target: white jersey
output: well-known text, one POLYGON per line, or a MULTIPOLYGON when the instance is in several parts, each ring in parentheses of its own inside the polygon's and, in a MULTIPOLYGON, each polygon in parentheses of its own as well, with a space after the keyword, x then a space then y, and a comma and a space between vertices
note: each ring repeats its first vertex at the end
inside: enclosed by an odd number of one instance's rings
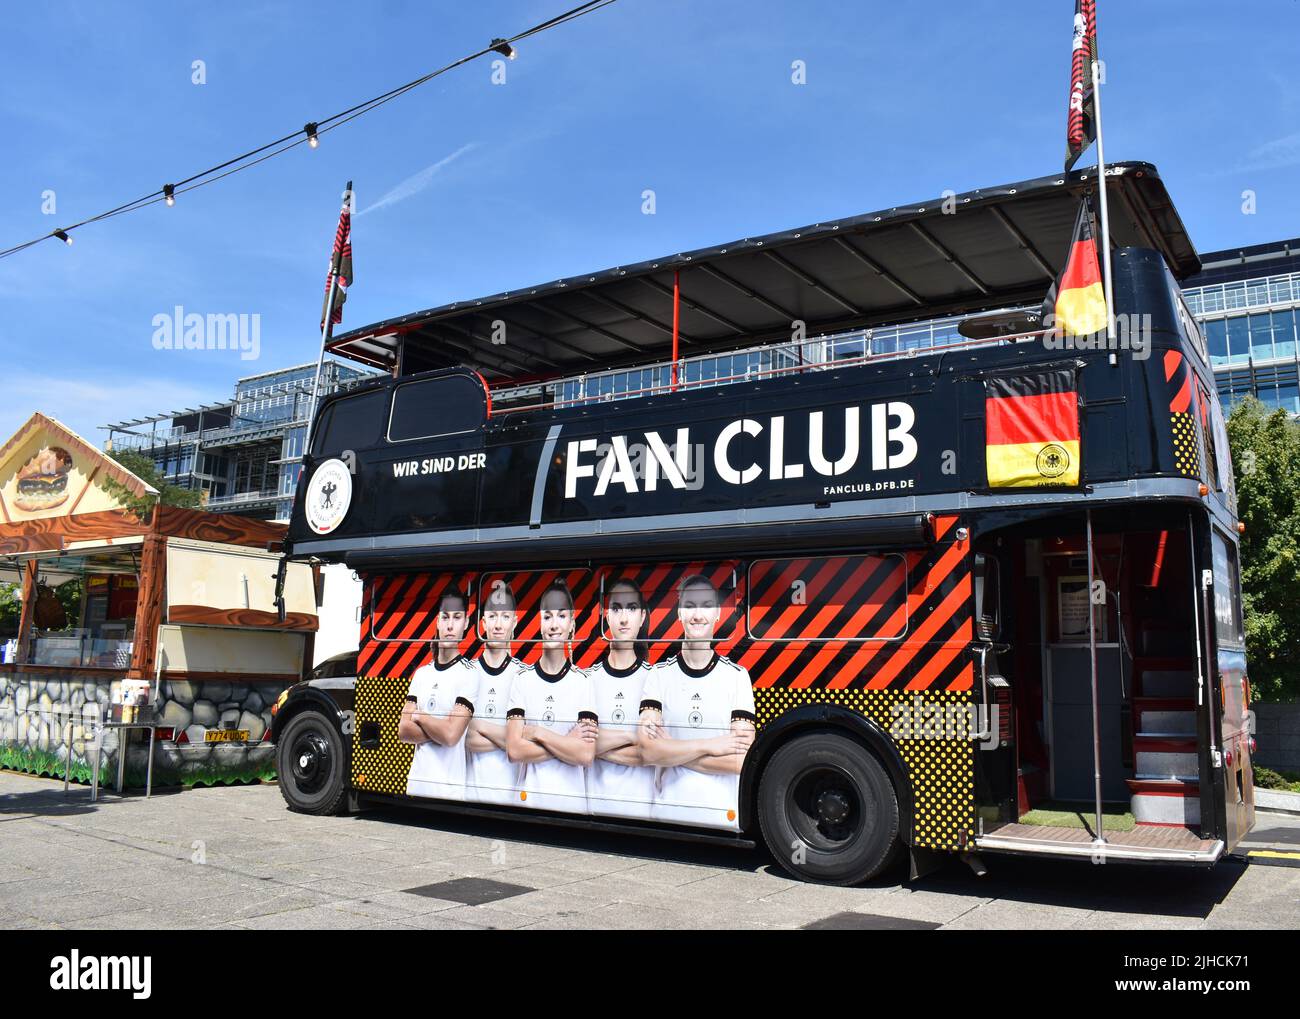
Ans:
MULTIPOLYGON (((504 749, 493 749, 482 752, 468 752, 467 798, 473 801, 502 804, 517 804, 520 770, 518 765, 510 761, 504 749)), ((493 668, 481 657, 472 662, 478 682, 475 700, 475 719, 505 727, 510 689, 515 675, 526 666, 516 659, 508 657, 499 668, 493 668)))
MULTIPOLYGON (((650 818, 655 784, 655 768, 651 766, 633 766, 597 759, 589 770, 587 787, 589 808, 592 814, 637 818, 650 818)), ((592 683, 600 730, 615 730, 631 734, 635 743, 640 705, 643 698, 643 686, 651 669, 642 660, 625 670, 615 670, 603 658, 588 674, 592 683)))
MULTIPOLYGON (((668 737, 679 739, 708 739, 728 734, 735 719, 755 720, 755 702, 748 670, 716 654, 705 669, 692 669, 677 656, 649 669, 643 689, 642 707, 659 707, 668 737)), ((738 829, 739 774, 705 774, 683 766, 660 768, 652 817, 661 820, 723 828, 738 829)))
MULTIPOLYGON (((517 672, 511 687, 508 717, 522 717, 526 726, 543 727, 559 735, 566 735, 582 716, 597 719, 590 680, 585 672, 567 663, 558 674, 550 675, 542 671, 539 663, 517 672)), ((524 765, 519 802, 533 808, 578 813, 587 813, 585 768, 552 758, 524 765)))
MULTIPOLYGON (((467 707, 472 713, 477 690, 477 676, 472 666, 461 656, 447 665, 441 665, 434 661, 418 669, 411 680, 406 700, 414 703, 416 713, 446 719, 457 704, 467 707)), ((407 795, 462 800, 465 795, 466 767, 466 753, 463 736, 453 744, 443 745, 429 739, 416 745, 407 784, 407 795)))

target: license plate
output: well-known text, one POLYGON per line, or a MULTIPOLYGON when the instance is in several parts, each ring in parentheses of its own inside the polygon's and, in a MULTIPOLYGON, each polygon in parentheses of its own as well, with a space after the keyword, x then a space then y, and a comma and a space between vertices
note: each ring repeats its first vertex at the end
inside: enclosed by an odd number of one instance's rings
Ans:
POLYGON ((205 742, 209 743, 230 742, 248 742, 250 734, 250 730, 216 730, 210 729, 205 732, 205 742))

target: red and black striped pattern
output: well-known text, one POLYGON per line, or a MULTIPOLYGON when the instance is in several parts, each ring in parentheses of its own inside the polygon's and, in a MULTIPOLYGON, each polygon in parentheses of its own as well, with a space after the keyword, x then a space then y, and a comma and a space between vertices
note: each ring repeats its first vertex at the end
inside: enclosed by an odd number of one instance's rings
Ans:
POLYGON ((755 640, 774 641, 839 637, 860 640, 900 639, 906 631, 906 618, 896 611, 905 604, 907 564, 903 554, 879 556, 845 556, 764 560, 751 563, 747 577, 748 635, 755 640))
POLYGON ((547 588, 562 579, 574 597, 578 617, 570 657, 581 668, 591 667, 605 651, 600 605, 602 588, 623 577, 636 583, 649 609, 644 637, 646 658, 652 663, 674 654, 683 632, 677 609, 677 589, 688 576, 704 575, 720 593, 721 611, 715 636, 717 651, 747 668, 757 689, 970 690, 974 673, 967 649, 973 635, 968 541, 955 539, 956 516, 936 520, 936 543, 928 549, 898 554, 759 561, 750 566, 748 592, 743 564, 733 561, 632 565, 583 570, 477 574, 410 574, 371 578, 369 616, 363 628, 359 673, 366 676, 406 676, 429 660, 430 643, 436 636, 436 604, 444 591, 455 586, 469 593, 474 621, 461 651, 472 658, 482 648, 476 630, 483 594, 501 581, 511 586, 518 616, 513 654, 531 664, 540 654, 540 601, 547 588), (797 580, 803 584, 801 601, 790 598, 797 580))
MULTIPOLYGON (((342 307, 347 297, 346 288, 353 282, 352 250, 350 239, 350 207, 346 202, 342 208, 333 246, 329 273, 325 283, 325 306, 328 307, 331 284, 337 272, 338 287, 331 315, 331 322, 339 325, 342 321, 342 307)), ((322 325, 326 310, 322 309, 322 325)))
POLYGON ((865 557, 857 560, 867 572, 855 597, 845 599, 833 618, 820 612, 819 632, 844 636, 902 635, 901 639, 772 641, 748 639, 736 659, 748 669, 757 689, 776 688, 968 690, 974 673, 967 648, 973 636, 968 540, 954 540, 956 516, 936 519, 936 542, 930 549, 905 553, 906 570, 899 569, 895 557, 865 557))
MULTIPOLYGON (((742 565, 734 561, 698 562, 686 563, 631 565, 603 569, 603 587, 607 589, 613 581, 625 579, 636 584, 648 609, 643 648, 646 659, 652 663, 674 655, 684 632, 677 610, 678 589, 686 579, 697 576, 704 576, 719 593, 720 612, 715 634, 715 644, 720 654, 728 654, 743 634, 741 601, 742 565)), ((578 664, 584 666, 596 662, 605 649, 603 638, 588 661, 579 658, 578 664)))
MULTIPOLYGON (((532 665, 539 658, 542 650, 540 638, 540 612, 542 596, 548 588, 557 583, 565 585, 572 596, 576 611, 576 627, 569 655, 578 664, 582 665, 582 657, 597 643, 599 632, 597 619, 589 607, 595 604, 599 590, 599 575, 594 570, 491 572, 480 574, 480 604, 498 584, 506 584, 514 595, 516 610, 515 641, 512 645, 512 655, 532 665)), ((600 655, 598 651, 590 656, 593 661, 600 655)))
POLYGON ((1096 39, 1096 11, 1095 0, 1076 0, 1075 27, 1067 124, 1067 156, 1064 169, 1069 170, 1081 154, 1095 139, 1091 70, 1091 62, 1097 58, 1096 39), (1080 24, 1082 24, 1082 38, 1078 37, 1080 24))
POLYGON ((358 675, 386 677, 408 676, 431 659, 432 643, 437 637, 437 609, 442 596, 449 591, 458 590, 468 597, 471 622, 461 646, 462 653, 472 658, 479 650, 474 625, 477 618, 477 576, 473 574, 443 574, 409 573, 368 578, 366 585, 366 611, 363 615, 358 656, 358 675))

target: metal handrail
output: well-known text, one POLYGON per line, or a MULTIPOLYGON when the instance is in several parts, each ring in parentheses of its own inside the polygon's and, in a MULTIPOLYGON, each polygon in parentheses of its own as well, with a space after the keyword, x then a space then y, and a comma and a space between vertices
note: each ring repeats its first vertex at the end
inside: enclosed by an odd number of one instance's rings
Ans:
MULTIPOLYGON (((924 348, 863 354, 853 357, 827 361, 809 362, 772 368, 752 369, 742 373, 697 380, 682 380, 666 383, 621 391, 617 396, 621 399, 675 392, 685 389, 707 388, 739 381, 748 381, 790 373, 858 366, 898 358, 913 357, 1029 339, 1055 332, 1050 328, 977 339, 968 339, 946 344, 937 344, 924 348)), ((494 406, 491 416, 532 410, 551 409, 574 405, 615 401, 613 393, 511 406, 494 406)), ((653 364, 619 369, 617 373, 629 373, 639 371, 654 371, 671 366, 672 362, 660 362, 653 364)), ((574 376, 548 383, 555 386, 593 376, 574 376)), ((782 348, 750 348, 755 353, 782 348)), ((723 354, 706 357, 731 356, 723 354)))

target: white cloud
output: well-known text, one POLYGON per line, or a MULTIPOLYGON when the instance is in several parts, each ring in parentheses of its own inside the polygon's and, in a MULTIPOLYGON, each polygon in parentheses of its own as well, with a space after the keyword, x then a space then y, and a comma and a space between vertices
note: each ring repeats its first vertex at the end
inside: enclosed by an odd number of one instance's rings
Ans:
POLYGON ((1246 171, 1264 171, 1283 168, 1300 164, 1300 131, 1274 139, 1250 150, 1242 161, 1231 168, 1219 171, 1215 176, 1246 171))
POLYGON ((166 378, 134 376, 116 378, 99 375, 92 381, 37 373, 11 372, 6 374, 6 387, 9 397, 0 408, 0 444, 7 439, 36 411, 58 420, 96 446, 101 448, 108 433, 99 430, 101 425, 217 401, 224 397, 218 389, 202 390, 166 378))
POLYGON ((379 200, 357 213, 358 216, 399 203, 421 192, 430 186, 436 174, 448 165, 478 145, 475 141, 466 144, 438 161, 410 176, 384 194, 379 200))

